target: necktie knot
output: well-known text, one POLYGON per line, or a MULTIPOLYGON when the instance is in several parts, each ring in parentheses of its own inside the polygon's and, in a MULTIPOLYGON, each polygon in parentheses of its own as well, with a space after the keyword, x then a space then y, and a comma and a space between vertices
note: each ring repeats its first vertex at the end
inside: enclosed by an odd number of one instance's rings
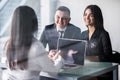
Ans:
POLYGON ((63 36, 64 31, 58 31, 60 35, 59 37, 62 38, 63 36))

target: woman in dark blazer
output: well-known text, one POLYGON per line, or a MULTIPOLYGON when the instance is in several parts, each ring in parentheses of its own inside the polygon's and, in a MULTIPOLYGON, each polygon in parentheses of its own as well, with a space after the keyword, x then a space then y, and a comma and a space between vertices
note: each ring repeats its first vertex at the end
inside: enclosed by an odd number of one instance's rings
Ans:
MULTIPOLYGON (((87 59, 93 61, 97 61, 106 62, 110 61, 111 56, 112 52, 112 48, 110 39, 109 34, 104 28, 103 19, 102 13, 100 8, 96 5, 91 5, 87 6, 84 12, 83 18, 84 18, 85 25, 87 26, 88 30, 82 32, 82 39, 87 40, 88 42, 86 52, 87 59)), ((109 79, 108 78, 105 80, 110 80, 113 78, 109 79)), ((101 79, 99 80, 103 80, 105 79, 101 79)))

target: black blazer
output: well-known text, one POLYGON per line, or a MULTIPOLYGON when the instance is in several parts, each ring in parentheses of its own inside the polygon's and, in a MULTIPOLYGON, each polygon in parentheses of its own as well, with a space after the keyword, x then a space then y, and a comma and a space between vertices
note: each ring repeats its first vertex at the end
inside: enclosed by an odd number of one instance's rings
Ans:
POLYGON ((112 48, 110 39, 109 34, 107 31, 103 30, 99 31, 101 30, 95 30, 95 31, 92 36, 90 40, 89 39, 88 30, 81 33, 83 34, 81 36, 83 40, 87 40, 88 42, 86 51, 86 55, 89 56, 99 56, 100 61, 109 61, 110 58, 112 54, 112 48))
MULTIPOLYGON (((47 25, 44 30, 41 36, 40 40, 43 44, 45 48, 48 43, 49 49, 49 50, 54 49, 58 48, 57 47, 57 42, 59 35, 59 34, 56 28, 55 24, 50 24, 52 25, 47 25)), ((81 33, 81 32, 80 28, 77 27, 72 24, 68 24, 67 28, 64 33, 64 37, 63 38, 77 39, 80 39, 81 33)))

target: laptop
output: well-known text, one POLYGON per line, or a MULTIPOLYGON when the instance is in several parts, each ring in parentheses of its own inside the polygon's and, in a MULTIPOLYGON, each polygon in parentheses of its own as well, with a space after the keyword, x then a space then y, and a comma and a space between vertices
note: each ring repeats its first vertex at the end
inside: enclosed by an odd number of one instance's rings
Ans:
POLYGON ((1 59, 0 64, 0 68, 3 69, 7 69, 6 58, 7 57, 2 56, 1 59))
POLYGON ((73 39, 63 38, 59 38, 57 44, 57 49, 62 51, 64 53, 62 54, 64 61, 65 59, 65 66, 70 67, 75 67, 77 65, 82 65, 83 66, 85 61, 85 57, 86 49, 87 41, 85 40, 73 39))

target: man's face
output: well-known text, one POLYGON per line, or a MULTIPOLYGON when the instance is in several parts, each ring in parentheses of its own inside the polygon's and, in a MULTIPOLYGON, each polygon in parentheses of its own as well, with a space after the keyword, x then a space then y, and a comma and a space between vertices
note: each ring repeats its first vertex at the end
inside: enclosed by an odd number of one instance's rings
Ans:
POLYGON ((57 10, 55 14, 55 23, 58 28, 62 29, 66 26, 67 26, 70 20, 70 16, 65 12, 63 11, 57 10))

